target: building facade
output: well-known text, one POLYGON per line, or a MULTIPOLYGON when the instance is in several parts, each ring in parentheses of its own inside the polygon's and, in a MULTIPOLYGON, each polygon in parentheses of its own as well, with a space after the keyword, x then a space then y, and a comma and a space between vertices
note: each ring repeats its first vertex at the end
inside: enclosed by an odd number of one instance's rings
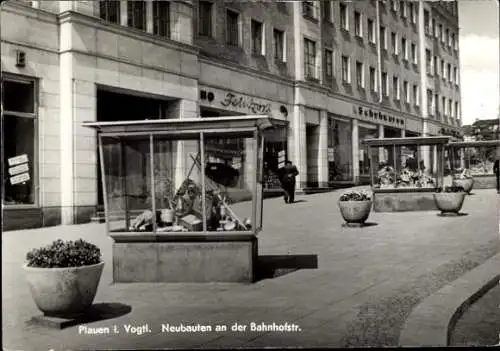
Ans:
POLYGON ((196 118, 252 114, 268 114, 288 121, 288 129, 267 135, 265 150, 265 184, 269 189, 277 186, 274 173, 280 163, 279 155, 286 154, 299 168, 298 184, 300 188, 356 184, 366 181, 369 168, 367 151, 361 142, 367 138, 452 134, 460 133, 460 79, 458 41, 458 14, 456 2, 380 1, 225 2, 216 0, 182 1, 10 1, 1 4, 1 39, 4 196, 4 229, 87 222, 102 203, 95 132, 80 126, 82 121, 110 121, 152 118, 196 118))

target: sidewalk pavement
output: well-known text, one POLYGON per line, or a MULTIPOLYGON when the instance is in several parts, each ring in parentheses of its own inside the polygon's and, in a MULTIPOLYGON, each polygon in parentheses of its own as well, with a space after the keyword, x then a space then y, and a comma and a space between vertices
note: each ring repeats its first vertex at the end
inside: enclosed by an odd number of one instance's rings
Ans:
POLYGON ((437 212, 371 213, 369 220, 374 225, 363 228, 343 228, 337 203, 340 191, 298 197, 295 204, 285 205, 281 198, 265 199, 264 204, 264 230, 259 235, 259 255, 287 255, 302 263, 312 263, 317 257, 317 268, 280 270, 282 276, 261 280, 253 284, 188 283, 154 284, 111 284, 112 242, 106 235, 104 224, 89 224, 7 232, 2 234, 3 332, 3 349, 92 349, 301 347, 397 346, 400 332, 408 315, 424 299, 498 253, 498 199, 496 191, 479 189, 465 199, 463 210, 468 216, 456 217, 438 217, 437 212), (46 244, 57 238, 76 239, 80 237, 100 246, 106 263, 95 303, 132 308, 129 313, 113 315, 108 319, 86 324, 92 328, 117 326, 121 334, 87 335, 76 326, 58 330, 26 325, 25 321, 39 313, 32 299, 21 268, 25 253, 31 248, 46 244), (250 323, 297 324, 297 331, 251 331, 250 323), (214 327, 211 332, 162 332, 162 325, 179 326, 182 322, 183 326, 200 324, 214 327), (146 334, 125 333, 124 325, 148 325, 146 334), (245 331, 230 331, 235 323, 247 326, 245 331), (228 325, 228 331, 215 331, 215 325, 228 325))

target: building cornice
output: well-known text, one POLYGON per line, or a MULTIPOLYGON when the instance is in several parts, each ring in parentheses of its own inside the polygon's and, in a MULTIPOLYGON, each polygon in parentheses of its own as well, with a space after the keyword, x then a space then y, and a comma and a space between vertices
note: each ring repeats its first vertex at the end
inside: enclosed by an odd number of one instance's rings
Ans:
POLYGON ((252 76, 256 76, 263 79, 271 81, 275 83, 286 85, 293 88, 293 80, 282 77, 265 72, 254 69, 247 66, 237 64, 232 61, 220 59, 221 58, 208 57, 201 55, 199 57, 199 62, 215 66, 239 73, 245 73, 252 76))
POLYGON ((21 2, 15 1, 6 1, 2 3, 2 7, 1 11, 4 12, 17 14, 27 18, 36 20, 56 25, 58 22, 57 18, 57 14, 49 11, 34 8, 30 5, 25 4, 21 2))
POLYGON ((129 27, 103 21, 99 18, 72 11, 66 11, 58 15, 58 23, 63 24, 69 22, 84 25, 98 29, 110 32, 114 34, 136 39, 143 42, 148 42, 163 47, 174 50, 178 50, 187 53, 195 55, 199 55, 199 50, 195 47, 191 45, 165 38, 129 27))

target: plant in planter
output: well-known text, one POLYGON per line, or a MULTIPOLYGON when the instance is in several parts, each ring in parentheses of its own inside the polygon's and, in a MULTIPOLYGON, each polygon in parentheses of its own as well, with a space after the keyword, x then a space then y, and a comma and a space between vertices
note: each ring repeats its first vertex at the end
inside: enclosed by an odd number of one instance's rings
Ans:
POLYGON ((455 186, 459 186, 463 188, 467 194, 470 194, 474 184, 474 180, 472 176, 470 171, 468 169, 464 169, 459 173, 461 174, 455 175, 455 176, 453 180, 453 185, 455 186))
POLYGON ((340 209, 341 214, 347 225, 363 225, 367 219, 370 213, 372 204, 372 200, 370 194, 363 190, 359 191, 351 190, 346 192, 345 192, 340 196, 338 204, 340 209))
POLYGON ((27 263, 23 267, 27 281, 29 285, 33 299, 40 310, 47 316, 56 316, 63 317, 83 313, 91 306, 95 296, 102 272, 104 264, 101 258, 101 253, 98 247, 81 239, 74 241, 65 241, 58 239, 49 245, 29 251, 26 256, 27 263))
POLYGON ((433 194, 436 206, 441 212, 441 215, 458 215, 463 205, 466 193, 463 187, 459 186, 449 186, 451 187, 438 188, 434 194, 433 194))

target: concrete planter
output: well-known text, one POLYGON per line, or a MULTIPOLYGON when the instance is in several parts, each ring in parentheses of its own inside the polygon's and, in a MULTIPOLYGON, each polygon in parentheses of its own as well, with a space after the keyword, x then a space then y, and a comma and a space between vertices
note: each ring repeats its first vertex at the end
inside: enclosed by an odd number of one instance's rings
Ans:
POLYGON ((434 199, 437 207, 441 212, 442 214, 453 213, 458 214, 462 207, 466 194, 466 192, 453 192, 451 193, 443 192, 441 193, 434 193, 434 199))
POLYGON ((42 268, 28 267, 26 263, 23 267, 26 279, 30 287, 32 296, 38 308, 47 316, 69 316, 84 312, 91 306, 96 294, 101 275, 104 267, 104 261, 94 265, 77 267, 57 268, 42 268))
POLYGON ((371 199, 366 201, 339 201, 338 203, 342 217, 343 217, 347 224, 363 224, 368 218, 371 210, 372 204, 371 199))
POLYGON ((453 179, 453 186, 458 186, 463 187, 466 193, 469 194, 470 194, 474 184, 474 179, 470 178, 466 178, 468 179, 453 179))

